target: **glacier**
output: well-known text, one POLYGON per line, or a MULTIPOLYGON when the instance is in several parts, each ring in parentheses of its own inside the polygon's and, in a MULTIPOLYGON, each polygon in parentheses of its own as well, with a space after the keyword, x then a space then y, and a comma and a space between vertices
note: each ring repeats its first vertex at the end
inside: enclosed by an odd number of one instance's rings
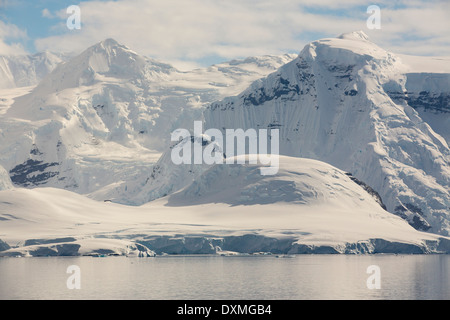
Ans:
POLYGON ((106 255, 151 256, 158 254, 269 254, 342 253, 351 254, 396 253, 414 254, 425 253, 450 253, 450 238, 418 231, 401 218, 385 211, 373 196, 341 170, 320 161, 282 156, 280 160, 280 173, 275 176, 261 176, 261 164, 234 165, 216 164, 201 174, 199 178, 179 191, 139 207, 96 201, 66 190, 52 188, 14 189, 0 192, 0 236, 3 246, 0 256, 41 256, 82 255, 93 256, 106 255))

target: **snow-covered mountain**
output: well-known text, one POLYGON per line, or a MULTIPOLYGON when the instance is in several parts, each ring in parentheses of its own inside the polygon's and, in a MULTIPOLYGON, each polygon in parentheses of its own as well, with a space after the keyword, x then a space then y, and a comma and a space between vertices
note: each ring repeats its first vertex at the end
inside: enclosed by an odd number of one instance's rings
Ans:
POLYGON ((28 94, 21 96, 8 96, 0 111, 0 164, 8 170, 15 185, 25 187, 56 187, 83 193, 107 194, 123 181, 135 181, 140 177, 152 172, 154 165, 163 151, 169 146, 171 132, 178 128, 191 128, 194 120, 201 120, 203 108, 208 104, 231 94, 236 94, 255 80, 266 75, 292 59, 293 55, 255 57, 222 64, 189 72, 182 72, 169 65, 141 56, 110 38, 89 48, 79 55, 59 65, 28 94))
POLYGON ((448 144, 450 111, 449 77, 450 71, 443 73, 450 66, 442 67, 440 74, 414 72, 414 58, 410 57, 407 62, 371 42, 363 32, 354 32, 337 38, 315 41, 307 45, 297 58, 266 78, 258 80, 242 93, 211 105, 204 114, 206 128, 229 129, 235 128, 256 129, 280 128, 280 153, 286 155, 317 159, 331 164, 348 172, 371 187, 379 193, 388 210, 408 220, 410 224, 419 230, 426 230, 446 235, 450 234, 450 152, 448 144))
POLYGON ((6 89, 20 87, 35 86, 49 73, 56 68, 56 66, 65 61, 69 58, 69 55, 49 52, 43 52, 32 55, 14 56, 0 56, 0 89, 6 89))
POLYGON ((0 238, 3 242, 0 256, 37 256, 117 254, 121 255, 186 254, 226 254, 230 251, 244 253, 270 252, 276 254, 325 253, 450 253, 450 238, 417 231, 400 218, 385 211, 380 205, 363 187, 356 183, 344 172, 323 162, 307 159, 280 157, 280 170, 277 176, 261 176, 260 171, 261 165, 229 165, 217 164, 202 174, 192 183, 178 192, 140 207, 133 207, 95 201, 64 190, 51 188, 21 189, 0 192, 0 238))

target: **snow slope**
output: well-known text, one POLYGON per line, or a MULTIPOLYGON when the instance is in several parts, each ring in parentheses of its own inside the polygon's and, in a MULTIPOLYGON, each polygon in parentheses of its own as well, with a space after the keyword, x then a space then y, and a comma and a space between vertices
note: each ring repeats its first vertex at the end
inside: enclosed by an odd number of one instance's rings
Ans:
POLYGON ((48 188, 28 189, 17 189, 0 192, 0 238, 12 248, 0 252, 4 256, 86 255, 115 254, 152 255, 152 253, 219 253, 230 251, 245 253, 267 252, 282 253, 413 253, 450 252, 450 239, 444 237, 416 231, 402 219, 387 212, 360 186, 339 169, 315 160, 281 157, 281 167, 278 176, 261 176, 260 165, 215 165, 204 173, 190 185, 178 192, 140 207, 133 207, 110 203, 97 202, 64 190, 48 188))
POLYGON ((14 185, 24 187, 56 187, 84 194, 108 195, 119 186, 152 172, 153 166, 169 145, 171 132, 178 128, 192 128, 194 119, 201 119, 204 106, 229 94, 236 94, 256 79, 266 75, 295 57, 289 55, 256 57, 222 64, 189 72, 181 72, 169 65, 141 56, 110 38, 89 48, 79 55, 58 66, 28 94, 12 98, 4 98, 5 105, 0 113, 0 164, 9 170, 14 185))
POLYGON ((307 45, 296 59, 265 78, 254 82, 249 88, 237 96, 212 104, 204 113, 206 128, 229 129, 236 128, 249 129, 280 128, 280 152, 285 155, 317 159, 331 164, 354 175, 358 179, 366 183, 379 193, 388 210, 406 219, 416 228, 446 235, 450 234, 450 152, 447 140, 450 127, 445 125, 449 120, 448 87, 449 74, 432 74, 436 81, 430 81, 426 74, 408 73, 415 70, 394 54, 386 51, 371 42, 363 32, 354 32, 337 38, 315 41, 307 45), (429 97, 443 96, 442 100, 434 99, 434 106, 440 110, 440 122, 427 123, 413 98, 416 93, 420 96, 422 91, 430 92, 429 97))

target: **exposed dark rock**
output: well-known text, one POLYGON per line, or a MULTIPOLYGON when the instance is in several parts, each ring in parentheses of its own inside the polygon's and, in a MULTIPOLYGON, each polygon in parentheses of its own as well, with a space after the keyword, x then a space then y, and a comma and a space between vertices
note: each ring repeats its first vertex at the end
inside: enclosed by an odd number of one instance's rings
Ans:
POLYGON ((25 162, 14 167, 10 172, 11 181, 16 185, 24 187, 37 186, 46 183, 49 179, 58 175, 60 173, 57 171, 52 171, 46 170, 50 168, 59 166, 59 163, 55 162, 51 163, 45 163, 41 161, 29 159, 25 162))
POLYGON ((4 251, 10 249, 10 246, 5 242, 0 239, 0 251, 4 251))
POLYGON ((40 155, 44 154, 40 152, 36 145, 33 145, 33 147, 31 151, 30 152, 31 155, 40 155))
POLYGON ((368 185, 360 180, 356 178, 350 173, 346 173, 347 176, 349 176, 349 178, 357 184, 359 185, 375 199, 377 203, 379 203, 382 208, 387 211, 387 209, 384 203, 383 202, 381 197, 378 192, 368 185))
POLYGON ((387 91, 387 93, 392 100, 397 103, 402 103, 404 100, 410 106, 416 109, 423 109, 427 111, 439 112, 444 113, 450 113, 450 94, 446 93, 432 93, 427 91, 423 91, 419 93, 411 92, 387 91))
MULTIPOLYGON (((287 100, 297 100, 299 95, 307 94, 311 94, 310 89, 311 86, 306 85, 314 82, 314 75, 303 70, 300 70, 298 82, 303 84, 305 89, 303 91, 297 83, 293 84, 287 79, 285 79, 280 76, 275 84, 274 88, 268 89, 261 87, 254 92, 246 94, 242 97, 245 105, 252 105, 257 106, 269 101, 276 99, 287 100)), ((213 110, 218 107, 213 105, 211 108, 213 110)))
POLYGON ((413 227, 417 230, 422 231, 428 231, 431 227, 429 223, 424 219, 423 215, 423 211, 418 207, 410 203, 401 204, 394 208, 394 214, 395 214, 404 219, 413 227))
POLYGON ((347 96, 354 96, 358 94, 358 91, 357 91, 353 89, 349 91, 345 91, 344 94, 347 96))

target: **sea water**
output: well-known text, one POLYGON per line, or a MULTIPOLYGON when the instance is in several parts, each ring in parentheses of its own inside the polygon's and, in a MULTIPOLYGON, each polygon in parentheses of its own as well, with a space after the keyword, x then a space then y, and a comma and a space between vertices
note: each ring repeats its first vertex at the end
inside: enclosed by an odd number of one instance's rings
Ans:
POLYGON ((166 256, 150 258, 106 257, 105 258, 79 257, 19 258, 0 258, 0 299, 85 299, 92 300, 107 299, 192 300, 286 300, 323 299, 450 299, 450 255, 313 255, 281 256, 271 255, 269 256, 166 256))

